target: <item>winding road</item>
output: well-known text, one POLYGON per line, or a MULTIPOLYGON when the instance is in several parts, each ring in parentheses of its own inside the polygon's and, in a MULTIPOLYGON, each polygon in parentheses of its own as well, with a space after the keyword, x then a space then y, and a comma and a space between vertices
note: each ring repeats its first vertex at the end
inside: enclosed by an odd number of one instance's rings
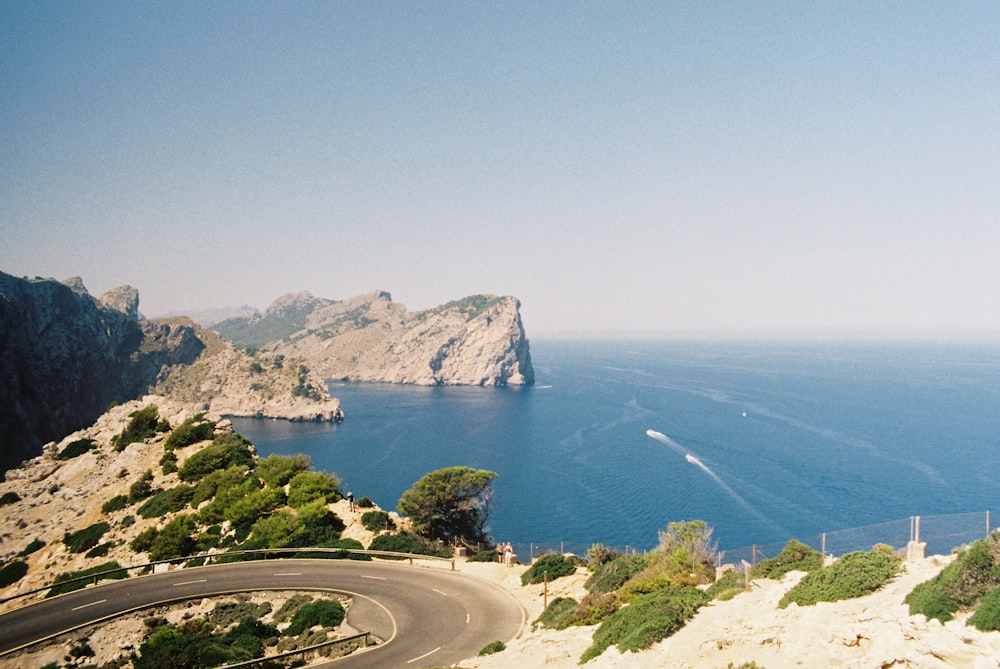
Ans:
POLYGON ((376 648, 328 663, 339 668, 370 666, 389 667, 419 667, 451 664, 473 656, 492 640, 508 641, 519 634, 526 620, 526 612, 510 593, 487 581, 454 572, 392 563, 345 560, 284 559, 205 566, 110 582, 43 601, 0 615, 0 656, 33 642, 154 605, 223 594, 268 590, 316 590, 343 593, 353 598, 347 621, 354 628, 370 632, 386 642, 376 648))

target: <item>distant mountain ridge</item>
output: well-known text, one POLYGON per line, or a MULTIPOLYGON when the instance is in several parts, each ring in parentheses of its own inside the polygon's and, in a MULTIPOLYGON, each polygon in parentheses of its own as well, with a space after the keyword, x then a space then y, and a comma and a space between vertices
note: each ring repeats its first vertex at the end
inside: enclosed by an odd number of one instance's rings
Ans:
POLYGON ((393 302, 388 291, 375 291, 340 301, 317 297, 308 292, 283 295, 258 315, 227 319, 211 328, 236 346, 300 358, 326 379, 429 385, 472 385, 485 386, 528 385, 534 382, 529 345, 519 313, 520 302, 511 296, 473 295, 427 310, 410 313, 404 305, 393 302))

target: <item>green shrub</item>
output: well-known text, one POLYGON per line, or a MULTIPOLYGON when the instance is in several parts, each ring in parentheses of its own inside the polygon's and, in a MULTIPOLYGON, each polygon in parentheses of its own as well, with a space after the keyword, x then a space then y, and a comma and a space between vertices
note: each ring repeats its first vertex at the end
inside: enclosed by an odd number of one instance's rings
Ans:
POLYGON ((109 553, 112 546, 112 543, 104 542, 106 543, 101 543, 89 550, 85 555, 86 558, 104 557, 109 553))
POLYGON ((76 572, 59 574, 55 579, 55 585, 49 590, 45 596, 47 598, 81 589, 98 580, 118 580, 127 578, 127 572, 116 561, 111 561, 76 572), (84 579, 69 583, 77 578, 84 579))
POLYGON ((904 600, 908 605, 911 614, 920 614, 946 622, 952 619, 955 613, 960 610, 973 608, 985 594, 1000 585, 1000 532, 995 532, 987 539, 978 541, 959 552, 954 561, 930 580, 915 587, 904 600))
POLYGON ((67 445, 64 449, 57 454, 56 459, 61 460, 66 460, 74 458, 89 451, 97 446, 97 442, 92 439, 87 438, 76 440, 67 445))
POLYGON ((492 642, 479 651, 477 655, 480 656, 484 656, 494 654, 498 652, 501 652, 507 648, 502 641, 497 640, 492 642))
POLYGON ((118 495, 105 502, 102 506, 102 513, 106 514, 126 508, 129 503, 129 499, 127 495, 118 495))
POLYGON ((176 453, 173 451, 168 451, 160 458, 159 463, 164 476, 178 471, 178 465, 177 467, 178 459, 176 453))
POLYGON ((493 548, 481 551, 467 558, 469 562, 498 562, 498 548, 493 548))
POLYGON ((588 569, 594 571, 600 566, 610 562, 622 556, 619 551, 607 547, 602 544, 598 543, 593 545, 587 550, 588 562, 588 569))
POLYGON ((565 621, 565 625, 577 625, 586 626, 598 624, 616 612, 622 606, 622 600, 614 593, 588 593, 579 603, 573 612, 565 621))
POLYGON ((164 447, 167 451, 185 447, 198 442, 213 439, 215 423, 206 419, 204 413, 199 413, 194 416, 187 418, 165 439, 164 447))
POLYGON ((336 600, 323 599, 305 605, 298 609, 292 617, 291 623, 284 633, 289 636, 295 636, 312 627, 318 625, 328 628, 334 628, 341 624, 345 616, 345 611, 342 605, 336 600))
POLYGON ((257 470, 259 477, 269 486, 276 487, 283 487, 298 473, 311 470, 313 464, 307 455, 297 455, 285 456, 273 454, 258 461, 257 470))
POLYGON ((578 603, 575 599, 566 597, 556 597, 549 604, 539 617, 534 621, 533 625, 560 630, 568 627, 568 621, 575 613, 578 603))
POLYGON ((369 498, 367 496, 363 496, 356 502, 356 506, 360 508, 374 508, 375 506, 374 502, 369 498))
POLYGON ((110 530, 110 526, 107 522, 101 521, 79 531, 73 533, 65 532, 63 540, 69 551, 73 553, 80 553, 89 550, 98 544, 103 536, 110 530))
POLYGON ((395 529, 395 524, 387 512, 380 510, 373 510, 362 513, 361 522, 364 528, 370 531, 376 532, 385 530, 388 531, 395 529))
POLYGON ((149 556, 152 561, 168 560, 188 556, 196 552, 196 543, 192 535, 197 528, 193 517, 189 515, 179 515, 166 524, 161 530, 157 532, 149 550, 149 556))
POLYGON ((640 596, 645 595, 677 585, 690 585, 690 583, 678 583, 670 573, 663 571, 658 572, 647 570, 632 578, 617 591, 624 601, 631 601, 640 596))
POLYGON ((132 484, 128 496, 128 502, 132 504, 150 497, 154 492, 152 485, 153 476, 152 471, 147 469, 139 480, 132 484))
POLYGON ((774 558, 764 560, 757 564, 752 573, 752 577, 759 578, 763 577, 778 580, 791 571, 804 571, 809 572, 821 568, 823 564, 823 554, 794 539, 789 541, 779 555, 774 558))
POLYGON ((735 592, 746 589, 745 575, 744 572, 731 571, 727 573, 710 586, 705 592, 710 596, 720 600, 731 599, 735 592))
POLYGON ((853 552, 845 555, 831 565, 808 573, 798 584, 786 593, 779 602, 778 607, 783 608, 794 602, 801 606, 814 604, 821 601, 834 601, 865 596, 879 589, 900 570, 901 560, 897 555, 876 550, 869 552, 853 552))
POLYGON ((186 507, 193 497, 195 487, 185 484, 181 484, 176 487, 161 491, 149 499, 135 511, 139 516, 146 519, 162 517, 168 513, 175 513, 186 507))
POLYGON ((303 471, 293 475, 288 484, 288 504, 294 508, 299 508, 310 502, 320 499, 327 503, 337 502, 341 497, 339 490, 341 482, 337 476, 325 472, 303 471))
POLYGON ((582 656, 579 662, 583 663, 599 656, 611 645, 616 645, 622 653, 642 650, 676 632, 696 613, 699 608, 711 600, 704 592, 691 586, 672 586, 672 587, 639 597, 607 618, 594 633, 593 644, 582 656))
POLYGON ((28 569, 27 563, 20 561, 13 561, 4 565, 0 570, 0 588, 4 588, 17 582, 27 573, 28 569))
POLYGON ((1000 631, 1000 585, 984 595, 981 600, 975 612, 968 620, 968 624, 972 625, 981 631, 1000 631))
POLYGON ((591 592, 612 592, 620 588, 629 580, 645 569, 648 564, 646 555, 624 555, 615 558, 609 562, 598 565, 585 584, 586 589, 591 592))
POLYGON ((8 491, 3 494, 0 498, 0 507, 20 501, 20 496, 16 492, 12 491, 8 491))
MULTIPOLYGON (((370 550, 384 551, 443 557, 451 557, 451 552, 446 549, 440 549, 421 537, 408 532, 400 532, 396 534, 383 534, 374 538, 370 545, 370 550)), ((390 559, 404 559, 390 556, 386 556, 390 559)))
POLYGON ((521 578, 522 585, 541 583, 545 580, 552 581, 557 578, 575 573, 577 563, 573 558, 552 552, 545 552, 535 558, 527 570, 522 573, 521 578))
POLYGON ((233 433, 228 433, 217 438, 212 444, 193 454, 188 458, 178 472, 179 477, 182 481, 189 482, 199 481, 213 472, 236 466, 247 469, 254 469, 254 457, 250 449, 251 443, 240 435, 233 433))
POLYGON ((45 546, 46 542, 36 537, 33 541, 28 544, 18 555, 22 557, 25 557, 39 550, 45 546))
POLYGON ((150 405, 130 414, 131 419, 121 433, 113 437, 111 441, 116 451, 121 451, 131 443, 141 442, 155 435, 159 431, 165 431, 164 427, 169 430, 169 425, 164 426, 158 419, 158 408, 154 405, 150 405))

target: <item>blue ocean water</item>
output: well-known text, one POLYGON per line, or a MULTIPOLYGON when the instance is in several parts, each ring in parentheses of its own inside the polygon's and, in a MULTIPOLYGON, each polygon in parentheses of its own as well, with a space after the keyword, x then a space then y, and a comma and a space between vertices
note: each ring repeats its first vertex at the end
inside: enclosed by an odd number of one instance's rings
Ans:
POLYGON ((1000 506, 1000 345, 941 343, 768 343, 532 340, 537 385, 527 388, 410 387, 376 384, 331 384, 348 418, 338 425, 233 418, 235 428, 254 443, 261 455, 306 453, 318 469, 335 472, 357 497, 368 496, 385 508, 394 508, 401 494, 426 472, 457 464, 498 472, 490 530, 496 539, 525 543, 565 542, 650 548, 670 521, 701 519, 713 527, 720 548, 763 544, 912 516, 986 510, 1000 506))

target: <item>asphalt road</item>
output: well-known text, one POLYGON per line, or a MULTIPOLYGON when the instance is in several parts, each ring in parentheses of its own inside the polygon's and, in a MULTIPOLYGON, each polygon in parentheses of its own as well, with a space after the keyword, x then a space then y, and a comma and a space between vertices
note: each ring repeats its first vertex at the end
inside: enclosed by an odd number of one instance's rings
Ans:
POLYGON ((490 582, 455 572, 393 563, 344 560, 309 560, 300 559, 246 562, 207 566, 115 581, 47 600, 0 615, 0 654, 41 639, 157 604, 231 593, 268 590, 318 590, 345 593, 353 598, 346 622, 356 629, 370 632, 386 642, 380 646, 331 663, 340 669, 367 666, 411 668, 451 664, 474 655, 486 645, 496 640, 507 642, 519 634, 527 618, 523 608, 511 595, 490 582))

